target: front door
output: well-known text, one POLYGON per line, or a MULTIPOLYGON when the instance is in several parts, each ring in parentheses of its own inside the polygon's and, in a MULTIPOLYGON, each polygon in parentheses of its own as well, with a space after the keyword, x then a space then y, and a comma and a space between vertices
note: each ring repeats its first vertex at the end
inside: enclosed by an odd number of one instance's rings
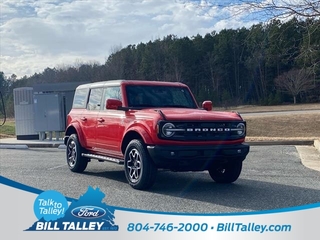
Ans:
POLYGON ((122 100, 121 96, 120 87, 118 86, 111 86, 104 89, 102 100, 102 108, 98 116, 97 120, 98 122, 96 131, 98 142, 97 140, 96 147, 102 152, 112 155, 119 155, 120 150, 120 146, 123 132, 122 123, 125 116, 125 112, 121 110, 114 110, 106 109, 106 100, 111 98, 115 99, 122 100))

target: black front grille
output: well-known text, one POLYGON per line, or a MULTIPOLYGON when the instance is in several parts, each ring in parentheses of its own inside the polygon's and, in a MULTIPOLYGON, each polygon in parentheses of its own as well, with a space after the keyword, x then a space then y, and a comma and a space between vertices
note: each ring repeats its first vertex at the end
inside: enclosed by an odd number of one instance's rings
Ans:
POLYGON ((243 138, 246 134, 240 135, 238 134, 237 125, 242 122, 245 126, 245 122, 236 121, 238 122, 172 122, 175 126, 174 130, 174 135, 170 137, 166 137, 161 131, 162 127, 166 122, 161 122, 159 127, 160 131, 159 136, 160 138, 165 139, 184 141, 202 141, 225 140, 233 140, 243 138))

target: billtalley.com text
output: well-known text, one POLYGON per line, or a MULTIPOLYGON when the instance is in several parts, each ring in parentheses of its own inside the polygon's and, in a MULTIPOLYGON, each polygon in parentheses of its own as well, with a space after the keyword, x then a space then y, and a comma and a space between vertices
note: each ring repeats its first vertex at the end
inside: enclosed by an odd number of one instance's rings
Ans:
POLYGON ((217 226, 216 231, 219 232, 256 232, 260 233, 269 232, 290 232, 291 230, 291 225, 278 225, 274 224, 268 225, 264 224, 248 223, 218 223, 217 226))

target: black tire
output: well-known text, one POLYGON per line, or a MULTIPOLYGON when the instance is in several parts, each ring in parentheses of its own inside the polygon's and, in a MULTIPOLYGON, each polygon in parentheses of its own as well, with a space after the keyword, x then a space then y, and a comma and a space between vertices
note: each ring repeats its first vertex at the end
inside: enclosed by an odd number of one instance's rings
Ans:
POLYGON ((208 171, 211 177, 215 182, 220 183, 231 183, 237 180, 241 173, 242 169, 242 161, 236 160, 237 161, 221 164, 213 164, 208 171))
POLYGON ((143 142, 139 140, 132 140, 128 145, 125 151, 124 160, 124 165, 125 175, 129 185, 135 189, 142 190, 148 189, 148 188, 152 187, 155 182, 157 173, 157 169, 150 157, 143 142))
POLYGON ((67 162, 69 169, 73 172, 81 173, 82 172, 86 169, 88 163, 88 159, 82 156, 82 154, 84 151, 83 147, 79 144, 78 138, 76 134, 72 134, 68 139, 67 143, 66 154, 67 162))

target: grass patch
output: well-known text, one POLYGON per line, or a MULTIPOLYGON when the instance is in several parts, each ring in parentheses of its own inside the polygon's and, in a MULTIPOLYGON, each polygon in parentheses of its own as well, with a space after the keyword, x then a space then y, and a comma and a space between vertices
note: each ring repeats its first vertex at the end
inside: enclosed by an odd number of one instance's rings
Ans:
POLYGON ((276 115, 272 116, 248 116, 244 117, 247 123, 247 132, 248 140, 272 140, 289 139, 293 140, 296 139, 309 140, 320 139, 320 113, 305 113, 303 114, 276 115))
POLYGON ((0 138, 7 137, 11 137, 15 136, 15 121, 12 119, 7 119, 7 120, 4 125, 0 126, 0 138))
MULTIPOLYGON (((309 140, 320 139, 320 113, 302 113, 300 114, 277 115, 271 116, 262 115, 250 116, 243 116, 247 122, 247 141, 267 141, 290 140, 309 140)), ((272 112, 291 111, 316 110, 320 110, 320 103, 315 103, 313 104, 297 104, 270 106, 260 106, 248 105, 235 107, 231 107, 227 109, 219 109, 226 111, 236 111, 240 113, 272 112)))

